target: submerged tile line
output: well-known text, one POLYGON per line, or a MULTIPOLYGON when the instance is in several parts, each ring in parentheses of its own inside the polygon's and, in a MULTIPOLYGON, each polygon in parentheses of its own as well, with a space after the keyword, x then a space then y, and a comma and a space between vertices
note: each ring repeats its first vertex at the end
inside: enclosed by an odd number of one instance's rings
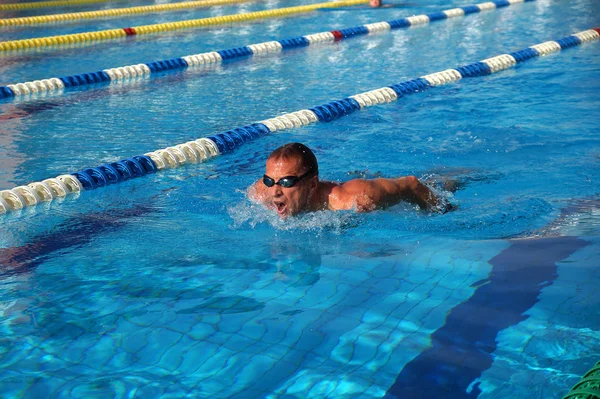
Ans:
POLYGON ((585 241, 574 237, 559 237, 555 238, 512 240, 511 245, 489 261, 492 266, 490 273, 484 284, 480 284, 470 298, 451 310, 444 325, 431 335, 431 347, 421 353, 404 367, 385 395, 384 399, 412 398, 416 399, 437 397, 443 392, 445 396, 455 398, 477 398, 481 392, 476 382, 483 372, 491 366, 493 359, 492 355, 497 346, 496 339, 499 332, 528 318, 524 313, 536 304, 543 288, 553 283, 557 276, 557 268, 556 263, 564 260, 580 249, 589 244, 585 241))
MULTIPOLYGON (((272 41, 169 59, 105 69, 104 70, 61 77, 55 77, 0 86, 0 99, 21 99, 50 94, 61 94, 69 90, 106 85, 123 85, 140 82, 162 72, 183 72, 189 69, 205 68, 241 60, 251 57, 264 57, 277 55, 285 51, 323 44, 330 44, 350 38, 430 23, 434 21, 443 20, 508 6, 512 4, 536 1, 534 0, 497 0, 491 3, 485 3, 389 21, 380 21, 359 26, 305 35, 276 41, 272 41)), ((0 52, 17 49, 15 43, 20 41, 0 42, 0 52)), ((125 28, 118 36, 130 36, 138 34, 135 28, 125 28)), ((364 100, 368 102, 372 99, 367 95, 364 100)), ((66 39, 57 39, 59 44, 66 39)), ((31 39, 41 41, 47 38, 31 39)), ((38 46, 33 42, 30 46, 38 46)), ((331 5, 329 2, 321 5, 331 5)), ((347 5, 345 1, 340 5, 347 5)))
POLYGON ((463 78, 481 77, 513 67, 530 59, 588 42, 597 41, 600 37, 600 28, 595 28, 568 36, 558 40, 535 45, 523 50, 486 59, 472 64, 427 75, 411 80, 363 93, 315 107, 286 114, 206 137, 107 164, 94 167, 6 190, 0 191, 0 214, 21 209, 67 196, 147 175, 165 169, 203 162, 223 154, 233 151, 245 143, 269 134, 318 122, 330 122, 364 108, 398 100, 405 95, 417 93, 439 86, 454 82, 463 78))
MULTIPOLYGON (((313 347, 309 349, 301 349, 297 347, 302 338, 306 332, 306 330, 299 334, 293 342, 289 344, 289 347, 297 348, 295 350, 314 356, 314 359, 321 359, 321 364, 331 360, 321 353, 314 350, 323 343, 325 337, 321 335, 319 342, 313 345, 313 347)), ((328 314, 325 312, 320 313, 319 316, 314 319, 308 324, 317 331, 320 331, 320 328, 330 320, 340 316, 343 310, 341 308, 334 315, 328 314)), ((350 288, 346 293, 342 293, 343 297, 340 301, 334 302, 337 304, 346 300, 353 295, 354 291, 350 288)), ((294 365, 291 375, 295 376, 297 371, 301 368, 305 360, 304 360, 294 365)), ((326 301, 319 302, 322 303, 329 301, 337 295, 339 291, 337 284, 335 291, 326 301)), ((276 345, 282 345, 283 340, 269 346, 270 349, 276 345)), ((265 373, 276 372, 276 368, 272 367, 265 373)), ((260 384, 260 382, 255 382, 250 387, 254 387, 260 384)), ((288 343, 283 346, 288 347, 288 343)), ((285 360, 285 356, 280 359, 285 360)), ((287 337, 287 332, 285 337, 287 337)))
MULTIPOLYGON (((383 344, 387 343, 394 331, 400 330, 402 329, 401 324, 403 319, 407 318, 415 308, 419 305, 420 301, 414 300, 409 308, 404 313, 403 318, 396 318, 397 322, 383 341, 377 347, 372 354, 371 358, 364 360, 364 364, 374 361, 380 354, 380 349, 383 344)), ((375 331, 385 323, 369 323, 373 328, 356 335, 351 344, 353 352, 353 354, 346 360, 349 361, 355 358, 355 353, 361 345, 360 341, 363 336, 369 334, 369 332, 375 331)), ((407 306, 406 299, 399 304, 387 315, 385 321, 389 318, 392 313, 396 312, 400 308, 407 306)), ((408 339, 421 331, 422 325, 415 330, 407 334, 402 340, 408 339)), ((429 315, 436 308, 430 308, 421 319, 422 320, 429 315)), ((335 375, 334 371, 322 376, 324 379, 335 375)), ((343 345, 338 338, 338 343, 331 352, 336 350, 339 345, 343 345)), ((356 374, 359 370, 355 369, 348 375, 356 374)), ((329 360, 343 362, 332 357, 329 360)), ((412 292, 418 287, 416 284, 410 292, 412 292)), ((389 362, 389 356, 385 363, 389 362)))

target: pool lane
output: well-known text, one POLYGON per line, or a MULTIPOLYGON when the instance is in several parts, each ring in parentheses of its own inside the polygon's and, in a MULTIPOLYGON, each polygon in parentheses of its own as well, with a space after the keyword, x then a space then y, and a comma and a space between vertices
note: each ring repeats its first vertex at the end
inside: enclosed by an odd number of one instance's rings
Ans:
POLYGON ((455 398, 476 398, 482 392, 475 380, 492 365, 492 355, 497 346, 496 337, 503 330, 521 322, 529 317, 522 314, 535 305, 543 288, 552 284, 558 275, 556 263, 564 260, 589 243, 577 237, 551 237, 551 238, 511 240, 511 245, 489 261, 492 267, 489 277, 476 283, 478 288, 470 299, 456 307, 448 314, 445 325, 432 334, 430 347, 406 365, 385 395, 385 399, 455 398))
POLYGON ((174 168, 193 163, 198 163, 235 150, 245 143, 266 135, 288 129, 303 127, 318 122, 330 122, 368 107, 393 102, 409 94, 419 93, 434 87, 445 85, 466 78, 482 77, 511 68, 530 59, 543 56, 575 46, 600 39, 600 28, 594 28, 571 35, 558 40, 541 43, 522 50, 489 58, 454 69, 448 69, 407 81, 358 94, 311 108, 285 114, 216 134, 118 161, 47 179, 42 182, 34 182, 27 185, 0 191, 0 212, 4 213, 45 202, 77 192, 99 188, 156 172, 160 170, 174 168), (59 191, 54 192, 48 185, 61 187, 59 191))
MULTIPOLYGON (((252 44, 235 48, 192 55, 157 61, 107 69, 57 78, 50 78, 21 83, 16 83, 5 86, 0 86, 0 99, 7 98, 26 98, 48 93, 59 94, 64 93, 65 89, 112 84, 124 85, 148 78, 154 74, 168 71, 179 72, 206 66, 238 61, 255 56, 273 56, 289 50, 294 50, 325 43, 333 43, 350 38, 417 26, 437 21, 455 18, 525 2, 531 2, 536 0, 513 0, 503 1, 489 2, 394 20, 373 22, 365 25, 310 34, 281 40, 252 44)), ((128 35, 134 35, 130 28, 125 28, 128 35)), ((0 42, 0 52, 6 42, 0 42)))

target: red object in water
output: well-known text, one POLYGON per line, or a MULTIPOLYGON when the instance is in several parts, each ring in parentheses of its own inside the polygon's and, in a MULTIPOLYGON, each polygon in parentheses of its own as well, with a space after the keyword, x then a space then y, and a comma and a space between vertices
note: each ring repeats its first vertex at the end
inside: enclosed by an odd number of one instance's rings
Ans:
POLYGON ((600 28, 593 28, 593 30, 594 30, 600 34, 600 28))
POLYGON ((129 36, 136 35, 136 33, 134 29, 135 28, 123 28, 123 29, 125 32, 127 36, 129 36))
POLYGON ((343 39, 343 36, 341 32, 337 30, 332 31, 330 32, 334 35, 335 39, 335 41, 338 41, 343 39))

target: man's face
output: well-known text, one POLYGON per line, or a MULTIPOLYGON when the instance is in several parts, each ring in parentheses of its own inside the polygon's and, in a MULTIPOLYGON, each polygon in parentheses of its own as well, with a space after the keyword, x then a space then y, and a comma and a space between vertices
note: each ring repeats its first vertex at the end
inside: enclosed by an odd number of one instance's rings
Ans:
MULTIPOLYGON (((310 210, 310 199, 317 185, 317 180, 315 176, 309 176, 299 181, 292 187, 286 188, 276 184, 271 187, 267 187, 268 198, 271 206, 276 210, 280 217, 285 217, 297 214, 301 212, 310 210)), ((306 172, 298 158, 294 158, 286 160, 279 158, 269 158, 266 163, 266 170, 265 174, 277 183, 281 178, 291 176, 300 177, 306 172)))
POLYGON ((380 7, 381 5, 381 0, 370 0, 369 3, 371 7, 380 7))

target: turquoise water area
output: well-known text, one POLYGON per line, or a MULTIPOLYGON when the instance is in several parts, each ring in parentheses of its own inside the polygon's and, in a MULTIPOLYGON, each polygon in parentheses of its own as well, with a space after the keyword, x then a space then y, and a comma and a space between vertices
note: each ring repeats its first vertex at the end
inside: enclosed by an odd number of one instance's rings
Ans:
MULTIPOLYGON (((0 217, 0 390, 6 398, 430 398, 561 398, 598 359, 600 351, 598 300, 600 233, 598 108, 600 43, 593 42, 529 61, 515 68, 480 78, 468 79, 363 110, 338 120, 269 135, 205 163, 161 172, 0 217), (422 213, 405 204, 367 214, 322 211, 285 221, 246 200, 245 189, 264 173, 264 161, 273 148, 297 140, 313 148, 319 160, 321 179, 340 181, 356 177, 417 175, 459 207, 444 215, 422 213), (453 195, 434 183, 445 175, 463 182, 453 195)), ((132 85, 93 88, 27 101, 0 101, 0 190, 154 150, 508 52, 599 26, 598 3, 592 0, 558 1, 544 0, 386 33, 183 73, 166 73, 132 85)), ((438 11, 472 3, 433 0, 395 9, 321 12, 230 27, 177 32, 80 47, 0 54, 0 85, 159 60, 438 11)), ((121 27, 297 5, 290 1, 264 1, 211 9, 2 31, 3 40, 121 27)), ((40 9, 17 15, 44 14, 40 9)))

